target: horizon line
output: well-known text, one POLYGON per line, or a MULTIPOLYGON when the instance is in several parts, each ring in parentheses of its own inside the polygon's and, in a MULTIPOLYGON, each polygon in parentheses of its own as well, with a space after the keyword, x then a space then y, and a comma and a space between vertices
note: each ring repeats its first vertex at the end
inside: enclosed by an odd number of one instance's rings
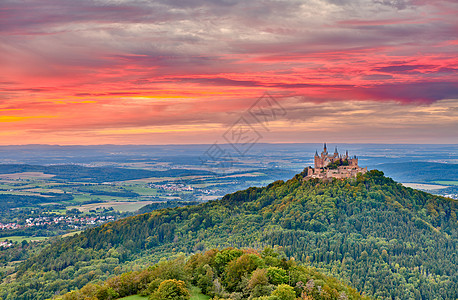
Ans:
MULTIPOLYGON (((231 146, 231 143, 184 143, 182 144, 172 143, 170 144, 16 144, 0 145, 0 147, 15 147, 38 146, 45 146, 68 147, 76 147, 111 146, 205 146, 217 144, 227 146, 231 146)), ((305 144, 312 145, 316 144, 320 144, 345 145, 410 145, 444 145, 453 146, 458 145, 457 143, 398 143, 366 142, 367 143, 359 142, 296 142, 259 142, 252 146, 261 145, 284 145, 305 144)), ((238 145, 243 145, 243 143, 232 143, 238 145)))

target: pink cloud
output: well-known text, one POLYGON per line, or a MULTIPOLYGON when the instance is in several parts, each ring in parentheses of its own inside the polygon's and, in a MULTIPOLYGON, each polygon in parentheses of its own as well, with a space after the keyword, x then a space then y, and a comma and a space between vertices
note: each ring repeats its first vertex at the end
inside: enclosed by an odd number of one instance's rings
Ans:
POLYGON ((281 7, 276 1, 171 1, 112 3, 102 5, 94 1, 28 0, 24 2, 5 1, 0 4, 0 64, 0 109, 18 109, 15 114, 19 116, 53 115, 49 120, 31 119, 15 124, 16 128, 53 131, 73 129, 87 130, 104 127, 169 126, 188 124, 226 124, 238 112, 245 110, 251 101, 267 89, 287 105, 291 97, 299 97, 314 103, 360 101, 393 103, 392 100, 409 105, 430 105, 446 99, 457 99, 457 51, 455 14, 458 5, 452 1, 408 1, 396 6, 382 1, 362 4, 357 11, 352 11, 350 1, 329 1, 306 7, 292 1, 281 7))

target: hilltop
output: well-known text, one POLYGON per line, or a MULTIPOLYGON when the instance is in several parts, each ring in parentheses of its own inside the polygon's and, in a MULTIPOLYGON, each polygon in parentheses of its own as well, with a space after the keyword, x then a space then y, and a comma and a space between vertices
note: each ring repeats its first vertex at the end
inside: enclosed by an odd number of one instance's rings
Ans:
POLYGON ((281 246, 287 258, 293 256, 299 260, 337 277, 369 295, 382 298, 397 297, 401 299, 441 297, 445 299, 455 299, 458 295, 458 263, 456 254, 458 245, 457 202, 450 199, 407 188, 384 176, 382 172, 374 170, 354 179, 336 180, 325 182, 315 179, 305 181, 306 172, 298 174, 288 181, 276 181, 263 188, 254 187, 224 196, 221 200, 211 201, 200 205, 161 210, 124 219, 85 231, 78 235, 57 241, 34 257, 21 264, 15 278, 7 278, 8 284, 1 284, 0 297, 6 299, 27 299, 33 296, 40 299, 81 287, 90 281, 103 280, 113 275, 180 253, 192 253, 216 247, 221 249, 229 246, 259 248, 281 246))
POLYGON ((96 296, 98 300, 119 298, 133 295, 148 296, 152 300, 162 300, 166 299, 181 300, 189 300, 192 292, 193 299, 235 299, 270 300, 295 300, 298 296, 302 299, 368 299, 352 288, 310 267, 298 265, 293 258, 288 259, 273 249, 267 248, 261 252, 251 249, 226 248, 222 250, 212 249, 203 253, 198 253, 187 259, 182 256, 151 266, 142 270, 124 273, 99 284, 89 283, 79 290, 70 292, 56 299, 63 300, 92 299, 96 296))

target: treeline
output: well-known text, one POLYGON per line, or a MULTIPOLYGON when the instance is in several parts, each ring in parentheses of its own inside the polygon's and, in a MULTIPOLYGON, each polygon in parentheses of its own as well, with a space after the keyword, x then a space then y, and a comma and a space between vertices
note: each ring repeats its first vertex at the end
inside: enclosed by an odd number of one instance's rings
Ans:
POLYGON ((299 266, 293 258, 287 259, 269 247, 260 253, 255 250, 246 250, 227 248, 221 251, 213 249, 203 253, 198 253, 186 260, 183 256, 151 266, 144 270, 125 273, 119 276, 113 277, 101 284, 89 283, 79 290, 70 292, 56 299, 63 300, 79 300, 88 299, 109 300, 137 294, 148 296, 150 300, 162 300, 166 299, 183 300, 190 300, 190 289, 194 286, 199 287, 203 294, 217 299, 236 300, 244 299, 261 300, 332 299, 366 299, 354 289, 331 277, 327 276, 308 266, 299 266))
POLYGON ((7 299, 27 299, 27 293, 43 295, 42 299, 58 293, 81 287, 85 281, 100 280, 119 271, 119 266, 132 267, 132 261, 140 263, 157 260, 178 252, 191 253, 210 248, 283 246, 287 256, 293 256, 313 266, 321 268, 353 285, 361 291, 379 298, 420 299, 440 298, 445 299, 456 299, 458 295, 458 244, 457 201, 406 188, 377 171, 372 171, 354 180, 336 180, 329 182, 303 179, 304 174, 299 174, 287 182, 277 181, 263 188, 251 188, 228 195, 217 201, 212 201, 199 205, 165 209, 121 220, 88 230, 76 236, 54 243, 18 267, 16 280, 7 286, 0 284, 0 297, 7 299))
POLYGON ((56 193, 52 193, 51 197, 33 196, 29 195, 1 194, 0 199, 1 199, 0 204, 0 210, 7 210, 13 208, 22 207, 33 206, 37 205, 41 203, 58 202, 69 201, 75 199, 71 194, 66 194, 64 193, 60 194, 56 193))
POLYGON ((140 208, 137 212, 140 214, 148 213, 157 210, 161 209, 170 208, 181 207, 191 205, 197 205, 202 203, 203 202, 193 201, 165 201, 163 202, 155 202, 144 206, 140 208))
POLYGON ((110 167, 86 167, 78 165, 54 165, 48 166, 21 164, 0 164, 0 174, 7 174, 27 172, 42 172, 46 174, 56 175, 51 179, 53 180, 69 182, 89 182, 98 183, 130 180, 153 177, 176 177, 183 176, 206 175, 213 175, 212 172, 200 170, 175 169, 164 171, 152 171, 141 169, 133 169, 110 167))
POLYGON ((78 192, 89 193, 92 195, 101 195, 117 197, 127 197, 134 198, 140 196, 139 194, 121 187, 110 186, 108 190, 108 188, 101 188, 97 186, 88 185, 90 186, 82 185, 81 185, 76 188, 78 192))

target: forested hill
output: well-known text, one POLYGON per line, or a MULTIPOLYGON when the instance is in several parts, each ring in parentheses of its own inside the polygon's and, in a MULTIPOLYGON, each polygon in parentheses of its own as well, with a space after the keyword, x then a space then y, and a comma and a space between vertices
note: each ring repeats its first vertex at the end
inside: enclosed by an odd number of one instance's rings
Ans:
POLYGON ((208 299, 212 296, 214 300, 235 299, 266 300, 288 300, 305 299, 325 300, 330 299, 349 299, 360 300, 371 299, 362 295, 354 289, 308 266, 298 265, 294 258, 288 259, 271 248, 265 248, 262 252, 251 249, 244 249, 226 248, 221 251, 217 249, 212 249, 202 253, 198 253, 188 258, 182 256, 150 266, 137 271, 124 273, 99 284, 89 283, 79 290, 70 292, 55 300, 95 299, 100 300, 116 299, 133 295, 149 296, 148 300, 162 300, 171 299, 175 300, 208 299))
POLYGON ((215 247, 222 248, 229 246, 261 248, 265 246, 282 246, 287 256, 293 256, 304 262, 323 269, 369 295, 382 298, 417 299, 456 299, 458 295, 458 226, 456 213, 458 205, 456 201, 404 187, 375 170, 353 180, 327 182, 303 180, 303 174, 299 174, 287 182, 277 181, 263 188, 252 188, 227 195, 218 201, 213 201, 200 205, 161 210, 125 219, 88 230, 80 234, 57 242, 33 258, 23 263, 16 274, 16 279, 0 286, 0 297, 7 299, 30 299, 31 295, 40 299, 81 287, 89 281, 106 278, 124 269, 149 262, 181 252, 190 253, 215 247))

